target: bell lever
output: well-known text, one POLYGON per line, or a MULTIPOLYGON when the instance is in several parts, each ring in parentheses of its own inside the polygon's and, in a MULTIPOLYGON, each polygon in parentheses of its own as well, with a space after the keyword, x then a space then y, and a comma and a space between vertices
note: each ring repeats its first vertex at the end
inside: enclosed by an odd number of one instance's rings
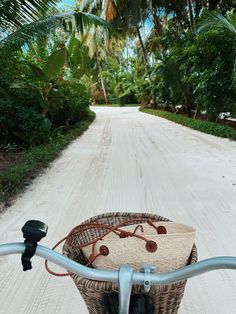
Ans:
POLYGON ((23 236, 25 239, 24 244, 25 242, 25 250, 23 254, 22 255, 21 259, 23 267, 23 271, 26 271, 32 269, 31 259, 34 255, 37 247, 37 243, 44 237, 46 236, 48 228, 47 225, 40 221, 34 220, 28 220, 22 228, 23 236))

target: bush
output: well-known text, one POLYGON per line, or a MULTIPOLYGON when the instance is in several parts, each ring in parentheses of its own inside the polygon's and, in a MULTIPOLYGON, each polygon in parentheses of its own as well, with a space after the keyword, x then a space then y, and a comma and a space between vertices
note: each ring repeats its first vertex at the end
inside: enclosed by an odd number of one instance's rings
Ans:
POLYGON ((29 74, 30 70, 17 55, 9 57, 0 55, 0 70, 3 74, 0 79, 0 145, 5 145, 8 143, 15 143, 20 146, 27 147, 48 143, 58 127, 63 127, 67 128, 71 127, 86 117, 90 95, 85 86, 73 80, 69 82, 61 80, 59 84, 50 92, 48 101, 43 100, 41 93, 37 87, 37 83, 33 77, 29 74))
POLYGON ((52 122, 54 127, 64 126, 68 127, 73 125, 82 119, 86 117, 86 113, 89 105, 90 94, 85 85, 77 82, 69 82, 65 81, 63 84, 56 89, 52 90, 49 100, 49 110, 48 117, 52 122))
POLYGON ((51 143, 34 147, 25 152, 18 163, 14 166, 4 171, 0 172, 0 202, 6 201, 15 194, 23 189, 25 183, 29 180, 36 176, 38 172, 48 165, 59 153, 62 149, 66 147, 69 143, 80 135, 88 128, 95 118, 95 113, 87 109, 87 118, 79 122, 75 127, 71 129, 65 134, 59 137, 53 139, 51 143))
POLYGON ((0 94, 0 143, 5 145, 10 142, 15 142, 21 145, 26 146, 30 146, 40 144, 46 141, 48 133, 51 129, 51 122, 39 112, 40 102, 40 97, 35 90, 24 90, 19 89, 15 90, 10 90, 8 95, 4 94, 0 94))
MULTIPOLYGON (((234 35, 229 33, 212 29, 196 37, 194 45, 193 53, 187 54, 183 57, 187 60, 192 57, 194 65, 188 65, 192 70, 189 76, 189 80, 191 81, 193 87, 195 102, 199 105, 199 109, 206 111, 207 116, 210 121, 216 121, 220 112, 230 112, 234 110, 235 104, 235 92, 232 83, 232 69, 234 68, 235 48, 234 50, 235 42, 234 35)), ((181 59, 181 63, 185 60, 181 59)))
POLYGON ((182 115, 178 115, 170 112, 157 110, 142 108, 140 108, 140 111, 161 117, 177 123, 191 128, 199 131, 220 137, 227 138, 234 140, 236 140, 236 130, 233 128, 212 122, 201 120, 196 120, 182 115))

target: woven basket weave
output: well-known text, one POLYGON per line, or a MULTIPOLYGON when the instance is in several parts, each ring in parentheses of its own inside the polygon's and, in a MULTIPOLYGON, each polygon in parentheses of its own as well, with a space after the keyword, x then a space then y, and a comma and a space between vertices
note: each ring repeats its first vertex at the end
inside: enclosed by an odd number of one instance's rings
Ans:
MULTIPOLYGON (((129 314, 136 314, 140 313, 145 314, 173 314, 177 313, 182 298, 184 293, 185 286, 187 281, 186 280, 163 286, 152 286, 150 291, 148 294, 143 292, 143 285, 134 285, 132 290, 129 314)), ((71 277, 79 290, 86 304, 90 314, 118 314, 118 285, 114 283, 94 281, 82 278, 75 274, 74 273, 71 277)), ((170 221, 163 217, 151 214, 135 213, 122 213, 116 212, 112 213, 102 214, 85 221, 84 223, 99 223, 112 225, 116 225, 131 219, 140 219, 139 223, 143 223, 147 221, 147 219, 159 221, 170 221)), ((86 265, 88 261, 81 249, 76 249, 66 241, 63 247, 63 254, 80 263, 86 265)), ((73 244, 83 244, 102 234, 105 231, 101 229, 92 229, 77 235, 73 240, 73 244)), ((188 263, 189 264, 197 262, 197 250, 194 244, 188 263)))

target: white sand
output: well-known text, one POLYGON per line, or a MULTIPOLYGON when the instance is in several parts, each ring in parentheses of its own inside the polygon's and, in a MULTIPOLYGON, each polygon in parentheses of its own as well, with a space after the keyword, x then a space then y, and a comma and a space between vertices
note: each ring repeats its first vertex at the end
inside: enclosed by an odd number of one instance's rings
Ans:
MULTIPOLYGON (((39 177, 5 214, 0 215, 0 243, 21 241, 21 227, 27 219, 40 219, 49 225, 48 237, 41 244, 51 246, 62 237, 74 226, 89 217, 103 212, 116 211, 141 211, 159 214, 176 221, 191 225, 197 229, 197 243, 200 259, 221 255, 236 255, 236 184, 236 156, 236 143, 231 141, 204 134, 178 125, 157 117, 138 112, 138 108, 112 108, 96 107, 97 118, 86 133, 67 148, 45 173, 39 177)), ((49 275, 44 269, 42 260, 34 257, 33 270, 25 273, 21 271, 20 255, 0 258, 0 313, 25 313, 58 313, 88 313, 75 287, 69 278, 56 278, 49 275)), ((219 314, 225 313, 230 314, 236 313, 236 271, 217 271, 189 280, 180 313, 219 314)))

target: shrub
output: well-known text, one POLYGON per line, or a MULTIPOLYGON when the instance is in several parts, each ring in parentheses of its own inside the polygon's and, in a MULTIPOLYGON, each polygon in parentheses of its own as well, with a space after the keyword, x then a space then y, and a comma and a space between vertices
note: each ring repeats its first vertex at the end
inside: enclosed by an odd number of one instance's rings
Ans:
POLYGON ((30 149, 23 154, 21 158, 16 165, 4 171, 0 172, 0 202, 6 201, 7 199, 23 189, 25 183, 29 180, 36 176, 38 172, 48 165, 59 153, 63 148, 80 135, 86 130, 95 118, 95 113, 87 109, 87 115, 86 119, 82 120, 66 133, 59 137, 53 139, 50 144, 36 146, 30 149))
POLYGON ((63 85, 59 85, 57 89, 52 90, 49 100, 49 111, 48 116, 52 122, 55 128, 62 125, 68 127, 73 125, 85 117, 89 104, 90 94, 85 85, 74 81, 70 82, 64 81, 63 85))
POLYGON ((227 138, 234 140, 236 140, 236 131, 235 129, 228 126, 221 125, 216 123, 202 120, 198 120, 186 117, 187 116, 179 115, 170 112, 157 110, 142 108, 140 108, 140 111, 161 117, 177 123, 205 133, 206 133, 220 137, 227 138))
POLYGON ((28 146, 36 145, 42 143, 47 139, 47 135, 51 128, 51 122, 39 112, 37 107, 40 107, 40 103, 38 100, 40 97, 32 89, 30 97, 28 90, 11 90, 9 95, 0 95, 0 143, 5 145, 9 142, 15 142, 19 144, 19 145, 28 146))

